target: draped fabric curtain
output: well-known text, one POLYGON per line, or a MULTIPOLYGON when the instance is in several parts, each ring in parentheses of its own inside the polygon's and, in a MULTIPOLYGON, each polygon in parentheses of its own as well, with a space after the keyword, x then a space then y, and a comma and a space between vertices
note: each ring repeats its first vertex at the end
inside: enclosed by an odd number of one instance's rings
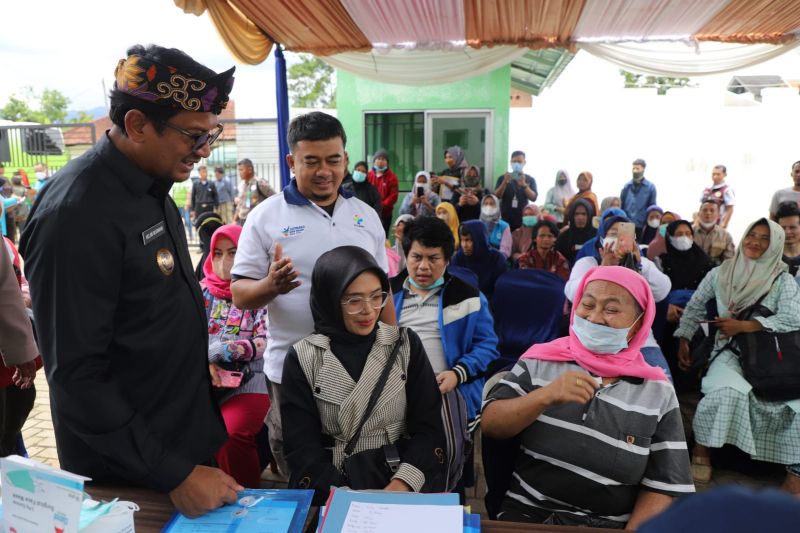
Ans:
POLYGON ((373 46, 349 15, 340 0, 226 0, 234 5, 253 22, 287 50, 295 52, 308 52, 319 56, 356 51, 369 51, 373 46))
POLYGON ((532 48, 561 47, 575 50, 579 48, 631 70, 648 73, 688 76, 725 72, 763 62, 797 46, 800 29, 800 0, 541 0, 525 2, 516 0, 229 0, 172 0, 185 12, 199 15, 207 10, 227 46, 239 61, 254 64, 264 61, 275 41, 292 52, 311 52, 334 66, 373 80, 410 85, 450 82, 481 74, 512 62, 532 48), (661 41, 684 42, 691 46, 664 46, 661 41), (708 42, 735 43, 724 46, 708 42))
POLYGON ((497 46, 493 48, 427 51, 400 50, 366 53, 344 53, 320 58, 329 64, 365 78, 388 83, 407 85, 425 85, 446 83, 460 80, 485 73, 506 65, 523 56, 528 49, 514 46, 497 46))
POLYGON ((800 40, 781 45, 759 44, 750 45, 708 42, 697 43, 693 46, 682 43, 637 43, 615 44, 582 43, 579 47, 596 56, 616 64, 627 70, 649 74, 671 76, 695 76, 728 72, 754 65, 776 57, 800 45, 800 40))
POLYGON ((758 43, 771 43, 775 44, 786 43, 796 40, 800 29, 800 2, 796 0, 729 0, 728 5, 715 17, 697 31, 695 37, 699 40, 725 42, 733 42, 745 44, 758 43))
POLYGON ((412 42, 415 49, 446 49, 452 47, 454 43, 461 42, 462 47, 465 37, 464 0, 340 0, 350 16, 375 48, 391 47, 403 47, 412 42))
POLYGON ((689 37, 710 20, 726 6, 730 0, 587 0, 572 36, 573 40, 579 42, 601 42, 640 41, 650 38, 663 39, 671 37, 675 39, 689 37))
POLYGON ((483 0, 463 0, 465 5, 466 27, 466 37, 469 45, 475 47, 501 45, 516 45, 534 49, 552 47, 572 48, 571 35, 581 15, 585 0, 538 0, 534 2, 511 0, 490 2, 483 0))
POLYGON ((174 0, 175 5, 186 13, 200 16, 207 11, 218 33, 233 56, 239 61, 246 64, 259 64, 267 58, 274 43, 252 22, 226 0, 174 0))

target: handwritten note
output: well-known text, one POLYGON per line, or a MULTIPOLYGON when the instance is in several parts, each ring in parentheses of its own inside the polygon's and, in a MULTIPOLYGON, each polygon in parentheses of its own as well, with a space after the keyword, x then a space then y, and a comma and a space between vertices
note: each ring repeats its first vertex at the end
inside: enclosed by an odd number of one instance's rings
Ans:
POLYGON ((413 505, 352 502, 348 510, 343 527, 342 533, 407 533, 411 531, 436 531, 440 533, 459 533, 463 531, 464 510, 462 506, 413 505))

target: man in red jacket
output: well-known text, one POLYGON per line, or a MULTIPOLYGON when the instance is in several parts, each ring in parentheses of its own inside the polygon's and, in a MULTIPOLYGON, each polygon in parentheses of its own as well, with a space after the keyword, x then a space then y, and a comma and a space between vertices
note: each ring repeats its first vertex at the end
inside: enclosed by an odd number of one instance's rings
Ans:
POLYGON ((392 221, 393 209, 398 197, 398 181, 397 177, 389 167, 388 154, 385 149, 378 149, 373 156, 373 168, 369 171, 368 180, 380 193, 382 206, 381 219, 385 231, 388 231, 392 221))

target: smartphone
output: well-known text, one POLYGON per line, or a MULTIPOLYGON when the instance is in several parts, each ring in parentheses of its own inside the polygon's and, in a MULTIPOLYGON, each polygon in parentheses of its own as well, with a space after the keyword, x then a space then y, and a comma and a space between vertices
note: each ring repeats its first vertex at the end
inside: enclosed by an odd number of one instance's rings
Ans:
POLYGON ((424 196, 424 187, 417 187, 416 190, 416 195, 417 197, 421 197, 424 196))
POLYGON ((225 388, 235 388, 239 387, 243 378, 243 373, 241 372, 224 370, 225 369, 218 369, 217 374, 221 382, 221 386, 225 388))
POLYGON ((618 226, 618 232, 617 249, 624 253, 629 253, 633 251, 635 244, 635 226, 633 223, 625 222, 620 222, 618 226))

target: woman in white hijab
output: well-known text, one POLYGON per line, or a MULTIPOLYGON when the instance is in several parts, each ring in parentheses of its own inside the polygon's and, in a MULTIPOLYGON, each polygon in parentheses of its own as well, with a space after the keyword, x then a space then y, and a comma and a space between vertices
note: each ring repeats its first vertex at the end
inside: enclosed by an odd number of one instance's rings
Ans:
POLYGON ((486 194, 481 201, 481 210, 480 219, 487 228, 489 236, 489 243, 491 247, 501 252, 507 259, 511 254, 512 240, 510 228, 509 224, 501 218, 500 204, 498 198, 493 194, 486 194))
POLYGON ((783 488, 791 493, 800 494, 800 398, 787 401, 772 401, 756 395, 751 385, 745 378, 740 361, 733 349, 738 345, 737 334, 766 330, 777 334, 800 330, 800 289, 782 261, 785 233, 777 223, 762 218, 748 227, 734 256, 709 272, 700 284, 686 307, 674 336, 680 338, 679 361, 681 368, 686 369, 691 363, 689 341, 706 317, 706 303, 715 299, 719 316, 713 320, 717 330, 711 363, 701 385, 702 396, 692 422, 696 444, 693 451, 692 467, 695 483, 707 483, 711 478, 710 449, 732 444, 756 460, 788 465, 783 488), (759 312, 747 320, 739 320, 740 313, 757 303, 771 313, 759 312))
POLYGON ((555 185, 547 193, 544 207, 554 215, 559 226, 563 224, 568 205, 570 201, 576 194, 571 184, 566 170, 562 169, 557 171, 555 185))
POLYGON ((423 216, 435 216, 436 208, 441 201, 440 196, 431 190, 431 177, 429 172, 425 171, 421 171, 416 174, 412 190, 406 195, 400 208, 400 214, 407 214, 414 217, 423 216))

